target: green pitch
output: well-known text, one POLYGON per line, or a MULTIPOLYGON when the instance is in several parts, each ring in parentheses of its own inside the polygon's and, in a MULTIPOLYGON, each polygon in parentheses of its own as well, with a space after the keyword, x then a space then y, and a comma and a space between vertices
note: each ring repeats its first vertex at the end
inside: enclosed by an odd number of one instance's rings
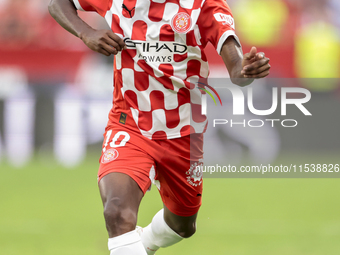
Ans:
MULTIPOLYGON (((273 255, 318 255, 322 254, 333 255, 340 255, 340 179, 206 179, 204 185, 203 205, 199 214, 197 235, 170 248, 160 250, 157 255, 184 254, 188 255, 219 254, 246 255, 250 254, 273 255)), ((36 160, 22 169, 15 169, 0 163, 0 255, 108 255, 107 246, 107 236, 102 215, 102 207, 96 183, 97 159, 90 157, 83 165, 71 170, 63 168, 55 164, 49 165, 46 161, 36 160)), ((146 226, 162 205, 157 190, 154 186, 152 191, 148 192, 141 205, 139 217, 139 225, 146 226)))

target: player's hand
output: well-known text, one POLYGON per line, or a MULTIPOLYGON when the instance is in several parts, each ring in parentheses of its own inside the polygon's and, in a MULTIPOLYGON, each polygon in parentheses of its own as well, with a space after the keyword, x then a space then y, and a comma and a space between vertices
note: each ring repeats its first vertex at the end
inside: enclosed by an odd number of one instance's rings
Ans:
POLYGON ((270 69, 271 67, 269 63, 270 59, 266 57, 264 53, 263 52, 257 53, 257 51, 256 47, 252 47, 252 48, 249 53, 244 54, 244 57, 242 63, 243 70, 242 68, 241 75, 245 78, 251 78, 253 79, 266 77, 270 73, 270 69))
POLYGON ((115 55, 120 51, 127 48, 126 47, 126 46, 122 38, 121 38, 110 30, 98 30, 90 29, 83 33, 82 33, 80 37, 87 46, 92 50, 100 53, 104 55, 109 56, 112 54, 115 55))

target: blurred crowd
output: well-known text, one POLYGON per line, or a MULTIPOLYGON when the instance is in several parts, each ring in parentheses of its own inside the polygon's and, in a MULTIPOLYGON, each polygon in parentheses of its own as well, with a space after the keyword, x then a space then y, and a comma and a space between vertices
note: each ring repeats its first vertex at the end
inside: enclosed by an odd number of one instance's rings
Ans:
POLYGON ((252 45, 261 46, 268 48, 275 48, 277 52, 282 51, 286 48, 288 53, 293 52, 292 62, 284 65, 294 65, 294 72, 296 77, 310 78, 333 77, 331 78, 339 77, 340 69, 340 63, 339 59, 340 55, 340 0, 229 0, 233 12, 238 25, 237 30, 242 42, 252 45))
POLYGON ((68 48, 75 49, 78 47, 83 47, 82 43, 75 39, 74 36, 64 32, 62 28, 52 19, 48 12, 48 0, 0 0, 0 47, 3 49, 22 49, 31 48, 36 49, 42 48, 61 49, 68 48))

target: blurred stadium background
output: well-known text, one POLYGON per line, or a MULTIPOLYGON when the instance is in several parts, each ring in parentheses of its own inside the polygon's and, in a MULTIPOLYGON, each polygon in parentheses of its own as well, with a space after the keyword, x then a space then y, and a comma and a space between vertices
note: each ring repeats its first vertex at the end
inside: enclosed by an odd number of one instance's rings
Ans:
MULTIPOLYGON (((106 235, 96 178, 102 136, 111 104, 112 90, 112 58, 104 57, 89 51, 80 40, 64 31, 47 13, 48 0, 0 0, 0 202, 0 254, 12 255, 25 254, 66 254, 108 254, 106 246, 106 235)), ((312 100, 307 104, 313 115, 312 120, 298 115, 289 116, 299 120, 300 128, 295 130, 280 128, 273 129, 269 141, 258 148, 236 138, 243 134, 219 133, 231 144, 226 160, 237 163, 259 156, 264 158, 265 162, 274 164, 339 163, 340 141, 339 135, 340 83, 340 4, 339 0, 229 0, 236 22, 236 29, 246 53, 254 44, 271 59, 272 70, 270 78, 258 84, 259 102, 263 102, 273 86, 305 87, 312 92, 312 100)), ((173 247, 160 251, 159 254, 283 254, 340 254, 339 179, 316 179, 312 178, 292 179, 242 179, 221 178, 217 179, 206 179, 203 203, 198 222, 198 233, 193 237, 173 247)), ((140 209, 139 225, 145 226, 162 205, 157 192, 154 188, 145 198, 140 209)), ((212 78, 228 77, 222 62, 210 45, 207 49, 212 78)), ((79 14, 94 27, 105 27, 104 21, 91 12, 79 14)), ((209 143, 209 151, 214 151, 214 142, 222 139, 215 135, 209 143)))

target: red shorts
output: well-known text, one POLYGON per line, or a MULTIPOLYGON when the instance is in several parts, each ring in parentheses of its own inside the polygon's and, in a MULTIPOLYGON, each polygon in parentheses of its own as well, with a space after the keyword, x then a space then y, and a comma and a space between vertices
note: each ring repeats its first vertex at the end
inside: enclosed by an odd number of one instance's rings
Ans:
POLYGON ((201 204, 202 188, 202 172, 200 168, 203 164, 202 160, 203 156, 203 134, 194 134, 179 138, 164 140, 149 140, 139 133, 117 123, 116 125, 107 127, 104 136, 104 140, 98 175, 98 183, 101 178, 110 173, 115 172, 123 173, 129 175, 139 186, 144 193, 148 190, 152 183, 156 185, 160 193, 163 202, 168 209, 175 214, 181 216, 191 216, 197 213, 201 204))

